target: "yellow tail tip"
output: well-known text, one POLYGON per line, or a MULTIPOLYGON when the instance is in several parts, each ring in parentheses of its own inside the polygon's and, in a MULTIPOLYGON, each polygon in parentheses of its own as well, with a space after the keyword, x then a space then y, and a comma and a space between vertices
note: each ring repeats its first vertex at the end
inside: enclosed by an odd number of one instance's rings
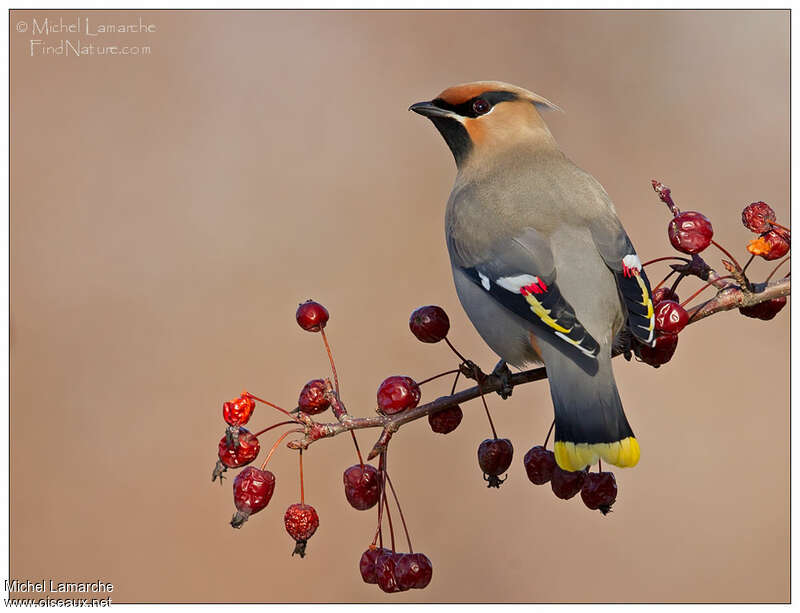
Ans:
POLYGON ((577 443, 562 441, 555 442, 554 451, 556 461, 560 468, 567 471, 575 471, 582 470, 587 466, 594 464, 601 458, 610 464, 620 467, 633 467, 638 463, 640 456, 640 448, 636 438, 631 436, 613 443, 577 443))

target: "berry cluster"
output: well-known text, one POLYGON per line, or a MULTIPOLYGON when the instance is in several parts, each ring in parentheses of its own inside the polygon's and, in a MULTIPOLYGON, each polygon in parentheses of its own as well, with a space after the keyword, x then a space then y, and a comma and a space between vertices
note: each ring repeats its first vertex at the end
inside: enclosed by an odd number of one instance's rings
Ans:
POLYGON ((388 549, 371 545, 362 555, 358 565, 364 583, 377 584, 383 591, 388 593, 404 591, 414 588, 423 589, 430 583, 432 576, 432 564, 426 555, 421 553, 397 553, 388 549))

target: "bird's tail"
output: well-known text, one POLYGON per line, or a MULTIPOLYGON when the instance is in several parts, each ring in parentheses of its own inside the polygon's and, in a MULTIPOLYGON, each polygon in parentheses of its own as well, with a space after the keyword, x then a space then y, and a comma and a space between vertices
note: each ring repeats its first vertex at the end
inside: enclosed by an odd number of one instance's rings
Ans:
POLYGON ((555 413, 555 440, 554 451, 557 463, 563 470, 576 471, 598 462, 598 458, 620 467, 631 467, 637 464, 640 456, 640 449, 625 415, 613 375, 610 358, 603 350, 597 357, 597 366, 591 374, 552 346, 542 347, 555 413))

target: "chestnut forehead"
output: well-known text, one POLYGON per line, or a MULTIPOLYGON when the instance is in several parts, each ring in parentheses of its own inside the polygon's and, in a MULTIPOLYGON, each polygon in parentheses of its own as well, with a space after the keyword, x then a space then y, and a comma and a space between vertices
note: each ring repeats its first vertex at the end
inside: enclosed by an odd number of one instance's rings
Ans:
POLYGON ((451 87, 444 91, 437 97, 452 105, 459 105, 475 97, 490 91, 497 91, 498 88, 494 87, 486 83, 475 83, 451 87))

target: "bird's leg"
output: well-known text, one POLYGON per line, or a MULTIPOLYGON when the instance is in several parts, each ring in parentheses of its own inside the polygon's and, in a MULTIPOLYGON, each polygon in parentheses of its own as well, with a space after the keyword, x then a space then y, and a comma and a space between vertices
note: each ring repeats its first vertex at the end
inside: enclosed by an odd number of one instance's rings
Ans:
POLYGON ((491 374, 499 378, 502 386, 497 391, 501 398, 506 399, 512 395, 513 388, 510 383, 511 372, 505 360, 501 359, 494 368, 491 374))

